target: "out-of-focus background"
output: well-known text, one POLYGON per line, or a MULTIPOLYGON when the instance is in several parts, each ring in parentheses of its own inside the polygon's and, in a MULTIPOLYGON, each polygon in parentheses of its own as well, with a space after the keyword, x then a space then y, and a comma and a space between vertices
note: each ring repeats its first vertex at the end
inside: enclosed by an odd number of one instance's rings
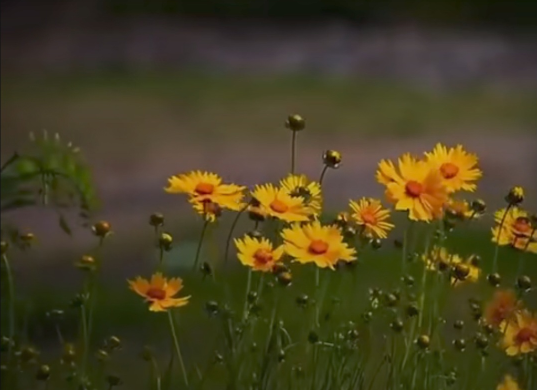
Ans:
MULTIPOLYGON (((110 242, 109 277, 116 281, 151 267, 154 258, 147 216, 157 210, 166 214, 169 229, 178 240, 177 262, 192 257, 200 225, 182 198, 163 193, 167 176, 197 168, 219 172, 225 179, 246 185, 280 179, 289 168, 290 133, 282 126, 287 114, 299 113, 307 119, 307 129, 298 136, 298 170, 315 178, 320 172, 322 150, 330 148, 342 151, 344 162, 340 170, 329 172, 325 182, 327 207, 331 212, 344 208, 349 198, 382 195, 382 188, 374 181, 375 166, 381 158, 394 158, 407 151, 421 153, 439 141, 453 145, 460 143, 478 154, 485 174, 477 195, 494 207, 500 205, 507 189, 514 184, 526 186, 528 208, 537 206, 537 3, 529 1, 442 0, 384 1, 352 0, 205 0, 96 0, 74 1, 2 0, 1 8, 1 150, 3 162, 14 150, 26 147, 28 133, 45 129, 80 146, 94 173, 103 207, 97 215, 111 222, 117 235, 110 242)), ((52 212, 33 210, 20 214, 23 229, 34 231, 39 241, 39 250, 18 266, 28 286, 38 285, 41 280, 56 280, 57 272, 96 243, 87 231, 77 230, 73 239, 65 239, 52 212)), ((68 273, 61 283, 69 284, 73 276, 68 273)), ((222 229, 229 228, 229 219, 223 219, 222 229)), ((470 239, 468 248, 478 245, 470 239)))

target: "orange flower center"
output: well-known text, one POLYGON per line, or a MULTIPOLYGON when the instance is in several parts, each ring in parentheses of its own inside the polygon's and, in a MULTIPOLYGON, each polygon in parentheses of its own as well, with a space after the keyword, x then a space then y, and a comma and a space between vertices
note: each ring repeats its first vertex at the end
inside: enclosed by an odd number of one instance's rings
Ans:
POLYGON ((447 179, 451 179, 457 175, 459 171, 459 167, 452 163, 447 162, 449 163, 443 163, 440 167, 440 171, 443 177, 447 179))
POLYGON ((537 335, 535 331, 527 327, 525 328, 520 329, 516 336, 516 340, 517 344, 521 344, 527 342, 529 342, 532 338, 537 337, 537 335))
POLYGON ((412 180, 411 180, 406 183, 405 190, 408 196, 415 197, 419 197, 422 193, 424 189, 422 184, 416 181, 412 180))
POLYGON ((377 221, 377 219, 374 213, 370 211, 368 211, 363 213, 362 214, 362 219, 365 224, 375 224, 377 221))
POLYGON ((257 263, 262 264, 266 264, 272 261, 273 260, 273 256, 271 251, 266 249, 260 248, 255 252, 253 256, 257 263))
POLYGON ((200 195, 208 195, 213 193, 214 191, 214 185, 209 183, 202 183, 204 182, 197 184, 195 188, 195 192, 200 195))
POLYGON ((285 203, 277 199, 276 199, 270 203, 270 207, 274 212, 279 213, 285 213, 290 208, 285 203))
POLYGON ((154 287, 150 287, 152 288, 149 288, 146 294, 147 297, 151 299, 158 300, 164 300, 166 297, 166 293, 163 289, 154 287))
POLYGON ((328 251, 329 245, 325 241, 319 240, 312 240, 312 241, 309 246, 308 251, 312 254, 318 255, 326 253, 328 251))
POLYGON ((517 217, 513 225, 513 228, 518 231, 523 233, 527 233, 528 232, 532 229, 531 224, 528 218, 524 217, 517 217))

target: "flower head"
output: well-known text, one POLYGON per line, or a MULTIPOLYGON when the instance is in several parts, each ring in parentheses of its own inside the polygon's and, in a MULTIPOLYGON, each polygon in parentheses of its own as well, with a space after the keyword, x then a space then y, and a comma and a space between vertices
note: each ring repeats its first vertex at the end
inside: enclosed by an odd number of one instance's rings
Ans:
POLYGON ((536 228, 532 223, 530 216, 527 212, 517 207, 513 207, 506 209, 502 209, 496 212, 494 217, 497 224, 492 230, 492 241, 501 246, 506 245, 510 245, 517 249, 537 253, 537 233, 536 228))
POLYGON ((519 186, 513 186, 508 193, 505 198, 506 202, 510 205, 518 205, 524 201, 525 196, 525 192, 523 187, 519 186))
POLYGON ((305 175, 296 175, 290 174, 280 182, 280 186, 292 197, 300 197, 304 198, 304 204, 309 207, 315 215, 319 215, 322 207, 322 202, 321 187, 319 183, 314 181, 310 181, 305 175))
POLYGON ((376 238, 387 238, 387 234, 394 226, 394 225, 386 221, 390 216, 390 211, 383 208, 381 203, 379 200, 368 198, 362 198, 357 201, 350 201, 349 205, 352 211, 351 216, 359 227, 363 227, 365 235, 372 236, 376 238))
POLYGON ((445 271, 450 267, 452 263, 457 263, 461 262, 461 258, 456 254, 450 254, 445 247, 434 246, 427 254, 422 255, 422 259, 425 263, 428 270, 433 271, 445 271))
POLYGON ((139 277, 134 280, 128 282, 131 289, 140 296, 144 297, 147 302, 150 303, 149 310, 155 312, 165 311, 173 307, 178 307, 185 306, 190 298, 190 296, 178 298, 173 298, 183 287, 182 280, 179 278, 166 279, 161 272, 157 272, 149 280, 139 277))
POLYGON ((216 174, 212 173, 197 171, 193 171, 186 174, 174 175, 168 179, 168 186, 164 190, 169 193, 184 193, 189 195, 194 202, 205 202, 209 201, 217 204, 221 207, 237 211, 241 208, 241 201, 244 194, 245 187, 232 184, 223 184, 221 177, 216 174))
POLYGON ((491 301, 486 305, 484 313, 486 322, 491 325, 497 327, 504 321, 510 320, 520 306, 519 300, 513 290, 497 290, 495 293, 491 301))
POLYGON ((496 390, 520 390, 520 387, 519 387, 517 382, 509 375, 505 375, 502 382, 498 384, 496 390))
POLYGON ((340 260, 349 262, 356 259, 356 252, 354 248, 350 248, 344 241, 343 233, 336 225, 324 226, 318 221, 314 221, 310 223, 302 225, 296 224, 282 231, 282 236, 284 240, 284 248, 286 253, 295 259, 296 262, 305 263, 314 262, 318 267, 334 269, 335 264, 340 260))
POLYGON ((256 186, 252 194, 264 212, 268 215, 282 220, 288 222, 294 222, 307 221, 312 214, 312 209, 305 204, 305 199, 301 196, 291 196, 285 189, 276 187, 271 184, 256 186))
POLYGON ((395 209, 408 211, 410 220, 430 221, 442 214, 444 205, 447 201, 447 193, 438 169, 431 169, 429 165, 422 161, 417 160, 409 154, 405 154, 398 160, 398 173, 388 162, 381 162, 376 178, 387 186, 386 194, 389 201, 395 204, 395 209))
POLYGON ((274 249, 271 242, 265 238, 253 238, 247 235, 242 239, 235 239, 235 244, 238 251, 237 257, 243 265, 250 267, 255 271, 271 272, 276 264, 280 261, 284 252, 283 246, 280 246, 274 249))
POLYGON ((461 190, 468 191, 475 191, 476 187, 475 183, 482 175, 481 170, 477 168, 478 159, 476 155, 465 151, 462 145, 458 145, 454 148, 449 148, 439 143, 435 147, 432 152, 425 153, 427 163, 428 163, 440 172, 445 185, 450 193, 461 190))
POLYGON ((537 350, 537 317, 526 310, 515 313, 512 319, 504 321, 500 326, 504 333, 502 344, 505 349, 507 355, 512 356, 529 353, 537 350))
POLYGON ((217 218, 221 216, 222 212, 222 207, 218 203, 206 200, 204 201, 199 201, 192 197, 189 201, 192 205, 194 210, 200 215, 208 222, 215 222, 217 218))
POLYGON ((464 282, 470 282, 474 283, 477 282, 481 274, 481 270, 478 265, 472 262, 472 257, 463 260, 458 256, 452 256, 450 264, 452 268, 452 277, 451 282, 453 286, 458 286, 464 282))
POLYGON ((482 215, 476 211, 472 209, 471 205, 468 201, 464 200, 453 199, 449 199, 446 205, 446 213, 460 220, 464 220, 475 219, 482 215))

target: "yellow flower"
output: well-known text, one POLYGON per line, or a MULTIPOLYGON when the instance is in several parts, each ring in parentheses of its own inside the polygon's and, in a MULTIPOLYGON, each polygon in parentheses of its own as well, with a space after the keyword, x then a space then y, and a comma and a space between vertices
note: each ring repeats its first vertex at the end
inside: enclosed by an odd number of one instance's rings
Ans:
POLYGON ((168 186, 164 190, 169 193, 184 193, 190 195, 192 199, 198 202, 204 202, 209 201, 217 204, 222 207, 237 211, 241 208, 241 201, 243 197, 244 186, 239 186, 232 184, 222 184, 222 180, 217 174, 198 171, 193 171, 189 173, 171 176, 168 180, 168 186))
POLYGON ((461 190, 468 191, 475 191, 476 187, 475 183, 482 175, 482 171, 477 168, 478 159, 476 155, 467 152, 463 149, 462 145, 458 145, 454 148, 449 148, 439 143, 435 147, 432 152, 425 153, 427 163, 439 170, 444 180, 444 183, 450 193, 461 190))
POLYGON ((452 268, 452 273, 451 282, 453 286, 458 286, 465 282, 470 282, 474 283, 477 282, 481 274, 481 269, 471 261, 472 257, 467 258, 464 262, 459 256, 455 255, 451 258, 450 264, 452 268))
POLYGON ((531 221, 529 214, 525 211, 516 207, 512 207, 507 210, 505 208, 498 211, 494 215, 497 225, 492 228, 492 241, 500 246, 509 245, 517 249, 537 253, 537 232, 531 221), (502 225, 502 219, 504 220, 502 225))
POLYGON ((520 390, 520 388, 515 380, 509 375, 505 375, 503 381, 499 384, 498 385, 496 390, 520 390))
POLYGON ((217 218, 221 215, 222 211, 222 207, 217 203, 210 201, 197 201, 194 197, 188 201, 192 204, 194 210, 199 214, 205 218, 209 222, 215 222, 217 218))
POLYGON ((312 212, 316 215, 320 214, 322 206, 322 200, 321 187, 319 183, 314 181, 310 181, 305 175, 296 175, 290 174, 280 182, 280 185, 290 196, 295 197, 299 196, 304 198, 304 204, 312 209, 312 212))
POLYGON ((492 299, 485 308, 484 315, 486 322, 491 325, 497 327, 503 322, 511 320, 513 315, 521 306, 520 302, 513 290, 499 290, 494 293, 494 295, 492 299))
POLYGON ((377 174, 377 178, 385 179, 388 178, 386 195, 389 201, 394 202, 396 210, 408 210, 410 220, 429 221, 442 215, 444 206, 447 201, 447 193, 441 176, 438 170, 432 169, 425 162, 417 160, 409 154, 405 154, 398 160, 398 167, 399 173, 394 174, 390 168, 387 172, 385 167, 390 165, 385 162, 381 162, 377 174))
POLYGON ((442 247, 435 246, 426 254, 422 254, 422 260, 426 263, 426 268, 430 271, 444 271, 448 269, 453 262, 457 262, 457 263, 461 261, 460 257, 456 254, 450 254, 446 248, 442 247))
POLYGON ((377 181, 381 184, 386 185, 397 180, 401 180, 398 172, 392 161, 384 159, 380 161, 378 171, 377 169, 376 177, 377 181))
POLYGON ((511 320, 504 321, 500 326, 503 331, 503 337, 502 344, 505 349, 507 355, 512 356, 529 353, 533 351, 537 350, 537 317, 526 310, 517 312, 511 320))
POLYGON ((307 207, 304 202, 304 198, 300 196, 290 196, 285 189, 275 187, 271 184, 265 184, 267 185, 256 186, 251 196, 256 199, 263 211, 268 215, 282 220, 288 222, 294 222, 307 221, 312 214, 311 208, 307 207))
POLYGON ((468 201, 464 200, 453 199, 449 199, 446 208, 447 215, 451 215, 456 218, 462 220, 477 219, 481 214, 472 209, 470 204, 468 201))
POLYGON ((378 200, 370 198, 362 198, 357 201, 350 201, 349 205, 353 212, 351 215, 354 219, 357 225, 363 227, 365 235, 371 235, 377 238, 387 238, 387 234, 395 225, 385 221, 390 217, 390 211, 383 208, 381 202, 378 200))
POLYGON ((155 312, 165 311, 173 307, 179 307, 187 305, 190 298, 190 296, 178 298, 173 298, 183 287, 182 280, 179 278, 166 279, 159 271, 153 275, 149 281, 141 277, 139 277, 132 281, 128 281, 130 287, 134 292, 143 297, 144 297, 147 302, 150 303, 149 310, 155 312))
POLYGON ((274 266, 280 261, 284 252, 283 246, 280 246, 274 249, 271 242, 265 238, 253 238, 247 235, 242 239, 234 239, 238 252, 237 257, 243 265, 250 267, 255 271, 269 272, 273 270, 274 266))
POLYGON ((349 248, 345 242, 341 231, 336 225, 322 226, 319 221, 314 221, 310 223, 301 225, 296 224, 282 231, 285 252, 292 257, 299 263, 306 263, 313 262, 319 267, 323 268, 327 267, 333 269, 336 263, 340 260, 349 262, 356 259, 356 252, 354 248, 349 248))

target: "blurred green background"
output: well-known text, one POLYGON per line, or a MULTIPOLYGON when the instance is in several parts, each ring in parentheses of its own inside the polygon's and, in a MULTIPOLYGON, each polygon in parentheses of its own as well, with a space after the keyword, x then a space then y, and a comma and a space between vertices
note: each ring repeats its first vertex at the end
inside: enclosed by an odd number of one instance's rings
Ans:
MULTIPOLYGON (((364 196, 382 196, 382 188, 373 180, 377 162, 383 158, 394 158, 407 151, 418 153, 431 149, 436 142, 461 143, 478 154, 485 174, 476 196, 486 200, 490 210, 500 206, 507 188, 515 184, 527 187, 527 207, 534 212, 537 202, 535 181, 537 140, 537 89, 530 79, 537 71, 528 37, 535 37, 535 6, 530 2, 493 3, 482 1, 370 1, 256 2, 130 1, 117 0, 76 3, 56 1, 53 8, 38 2, 2 2, 1 145, 2 161, 15 150, 25 151, 29 132, 50 131, 79 146, 93 170, 102 205, 93 218, 110 220, 115 234, 105 246, 102 289, 98 305, 96 339, 115 333, 126 340, 122 361, 134 362, 143 343, 164 341, 152 331, 163 325, 160 316, 150 316, 141 302, 127 290, 125 279, 151 272, 156 260, 152 231, 147 222, 151 212, 164 212, 167 230, 175 237, 174 250, 169 254, 171 273, 185 276, 186 292, 193 295, 192 303, 180 315, 185 354, 196 361, 212 354, 211 323, 202 319, 204 301, 219 296, 219 289, 189 273, 201 224, 182 197, 163 193, 169 175, 197 168, 219 172, 225 179, 249 186, 281 178, 289 168, 290 135, 283 125, 287 114, 298 113, 306 117, 307 129, 298 136, 298 170, 314 178, 320 174, 322 151, 329 148, 343 152, 343 167, 328 174, 325 183, 327 213, 332 214, 345 208, 349 199, 364 196), (416 43, 388 34, 387 43, 377 42, 365 33, 363 43, 382 53, 386 44, 395 48, 375 60, 393 65, 389 70, 376 76, 357 68, 338 73, 340 56, 324 50, 292 66, 243 71, 255 56, 251 48, 292 58, 296 51, 322 45, 305 33, 328 22, 359 34, 367 28, 383 31, 410 24, 431 39, 430 46, 437 54, 412 75, 403 69, 408 58, 415 58, 416 43), (297 45, 289 52, 280 52, 269 39, 257 38, 256 22, 265 34, 278 34, 283 22, 297 45), (217 47, 220 41, 213 42, 214 25, 232 28, 246 25, 228 47, 217 47), (188 42, 215 55, 196 62, 174 57, 188 42), (483 51, 484 71, 475 71, 471 55, 465 63, 466 44, 470 53, 483 51), (488 72, 497 57, 491 53, 501 52, 501 72, 488 72), (167 29, 185 26, 176 45, 167 29), (143 41, 156 52, 136 52, 136 44, 143 41), (130 62, 128 54, 118 64, 115 52, 127 52, 137 59, 130 62), (448 60, 451 52, 462 58, 454 67, 448 60), (326 69, 315 68, 320 56, 326 61, 326 69), (145 33, 156 26, 162 29, 161 35, 145 33), (431 83, 431 71, 443 82, 431 83), (253 44, 242 41, 251 32, 253 44), (138 32, 133 37, 126 24, 138 32)), ((43 313, 52 308, 65 307, 80 286, 82 276, 71 264, 83 254, 94 251, 96 241, 86 229, 76 228, 71 239, 59 230, 55 213, 39 208, 1 216, 3 221, 11 221, 37 236, 37 246, 13 259, 21 299, 20 308, 29 311, 25 325, 47 354, 56 354, 54 332, 43 313)), ((357 270, 359 281, 338 295, 353 295, 333 318, 359 319, 367 300, 366 291, 371 285, 393 290, 399 281, 399 254, 388 242, 382 250, 369 254, 357 270)), ((452 241, 457 252, 481 254, 485 270, 489 269, 493 249, 488 230, 493 220, 488 216, 469 233, 456 233, 452 241)), ((232 219, 225 215, 204 250, 204 258, 217 263, 232 219)), ((483 285, 462 288, 449 307, 454 316, 468 316, 460 303, 475 294, 487 299, 493 291, 483 285)), ((509 250, 501 250, 500 261, 506 284, 513 284, 519 256, 509 250)), ((292 318, 295 296, 311 288, 308 275, 291 286, 286 311, 292 318)), ((237 297, 243 294, 244 269, 227 275, 237 297)), ((76 313, 69 312, 64 331, 69 338, 76 334, 76 313)), ((355 49, 336 36, 331 44, 337 53, 355 49)), ((537 281, 535 256, 527 255, 526 272, 537 281)), ((251 227, 243 220, 237 232, 243 232, 251 227)), ((535 305, 535 293, 527 297, 530 305, 535 305)), ((137 378, 130 377, 129 390, 137 378)), ((401 238, 400 229, 391 238, 401 238)))

